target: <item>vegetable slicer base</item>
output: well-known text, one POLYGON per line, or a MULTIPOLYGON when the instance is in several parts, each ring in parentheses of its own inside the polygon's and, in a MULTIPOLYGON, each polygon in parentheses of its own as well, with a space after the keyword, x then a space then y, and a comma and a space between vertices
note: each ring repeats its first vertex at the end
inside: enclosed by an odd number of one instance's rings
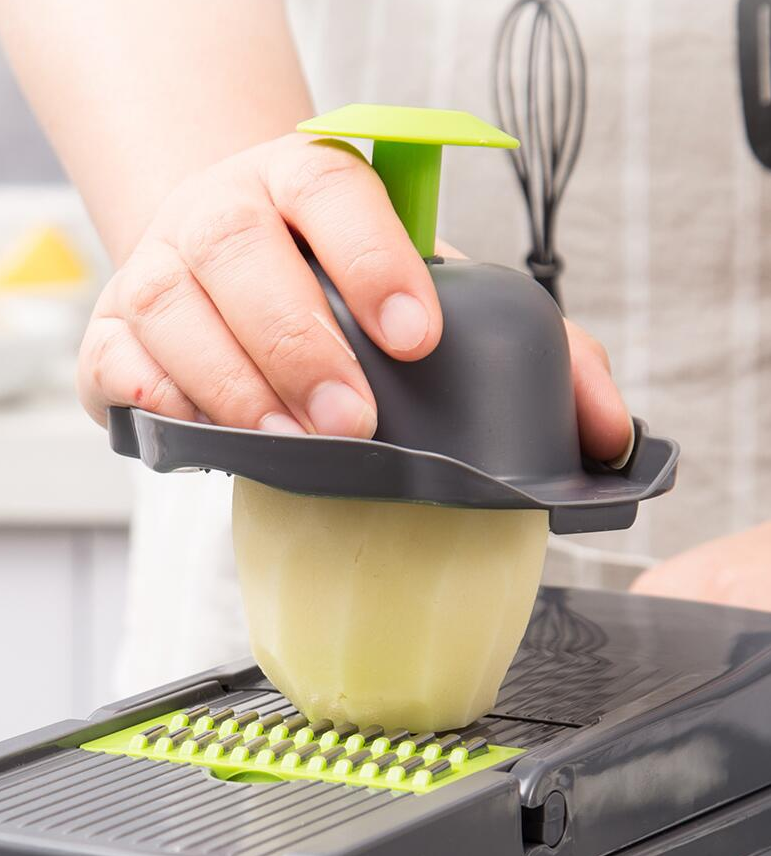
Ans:
MULTIPOLYGON (((751 856, 771 847, 771 614, 603 592, 542 589, 530 627, 490 713, 457 733, 466 746, 483 737, 489 745, 517 750, 487 767, 416 793, 385 787, 315 779, 222 780, 202 765, 83 749, 84 745, 132 737, 156 723, 185 727, 180 711, 195 707, 209 710, 188 723, 196 736, 215 729, 220 740, 233 734, 232 717, 252 718, 250 736, 259 731, 254 722, 279 720, 284 726, 268 742, 272 747, 285 738, 297 713, 252 662, 212 670, 100 709, 86 721, 67 721, 0 744, 0 854, 170 854, 349 856, 446 856, 450 854, 500 856, 658 856, 667 852, 679 856, 751 856)), ((295 748, 324 737, 325 729, 291 732, 295 748)), ((398 742, 380 750, 399 750, 398 742)))

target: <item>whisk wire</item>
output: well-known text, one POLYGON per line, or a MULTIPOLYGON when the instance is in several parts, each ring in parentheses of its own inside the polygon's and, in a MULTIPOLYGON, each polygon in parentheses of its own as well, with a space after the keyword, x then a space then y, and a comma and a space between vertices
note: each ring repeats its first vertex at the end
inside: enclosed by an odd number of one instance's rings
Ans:
POLYGON ((538 98, 538 86, 540 79, 538 68, 538 53, 542 43, 539 38, 543 23, 543 8, 539 5, 533 25, 529 47, 527 121, 525 128, 528 132, 531 153, 528 162, 528 182, 531 188, 531 197, 534 203, 534 218, 538 239, 533 248, 538 257, 547 260, 545 209, 545 161, 542 150, 539 129, 541 114, 538 98))
POLYGON ((532 248, 527 260, 534 274, 557 299, 557 277, 561 264, 555 248, 556 214, 577 158, 583 135, 586 103, 585 80, 585 63, 578 33, 563 0, 516 0, 503 18, 496 39, 494 82, 495 106, 499 122, 505 130, 523 141, 523 148, 508 153, 525 200, 532 248))
POLYGON ((566 90, 571 93, 570 98, 574 105, 573 109, 566 111, 565 131, 562 145, 563 167, 562 176, 556 191, 556 202, 560 200, 579 153, 584 131, 586 107, 585 60, 578 33, 572 18, 562 0, 552 0, 559 14, 563 16, 564 31, 558 27, 558 34, 563 43, 566 54, 575 58, 576 65, 575 72, 570 62, 564 65, 568 76, 566 90), (571 145, 567 144, 571 134, 573 138, 571 145), (572 44, 568 46, 568 38, 572 44))

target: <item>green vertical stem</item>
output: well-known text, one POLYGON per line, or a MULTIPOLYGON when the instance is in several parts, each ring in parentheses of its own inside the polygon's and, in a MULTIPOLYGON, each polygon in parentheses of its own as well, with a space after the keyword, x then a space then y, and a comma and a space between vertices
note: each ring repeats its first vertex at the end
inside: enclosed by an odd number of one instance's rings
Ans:
POLYGON ((418 251, 424 259, 434 255, 442 149, 441 145, 421 144, 375 140, 373 149, 372 164, 384 183, 393 206, 418 251))

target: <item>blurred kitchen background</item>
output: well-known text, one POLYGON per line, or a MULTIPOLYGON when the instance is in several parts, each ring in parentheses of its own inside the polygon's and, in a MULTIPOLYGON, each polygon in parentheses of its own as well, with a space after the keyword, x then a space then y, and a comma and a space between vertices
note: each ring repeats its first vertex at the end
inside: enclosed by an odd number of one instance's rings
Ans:
POLYGON ((18 701, 0 707, 0 739, 71 716, 85 715, 114 696, 109 684, 121 628, 125 582, 127 533, 131 503, 130 463, 110 452, 105 434, 80 408, 75 393, 75 364, 77 347, 95 295, 110 273, 109 264, 77 193, 72 189, 21 96, 0 52, 0 586, 0 625, 2 632, 0 663, 4 692, 18 701))

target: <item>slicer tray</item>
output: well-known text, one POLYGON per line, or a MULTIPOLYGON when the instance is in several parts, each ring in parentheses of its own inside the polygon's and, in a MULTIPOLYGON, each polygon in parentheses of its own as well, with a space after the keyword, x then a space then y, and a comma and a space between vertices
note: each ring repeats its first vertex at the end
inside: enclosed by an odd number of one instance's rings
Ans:
MULTIPOLYGON (((0 854, 147 856, 434 856, 584 856, 637 851, 634 843, 646 839, 645 854, 757 853, 759 843, 771 843, 771 719, 771 617, 763 613, 600 592, 542 589, 530 627, 491 713, 457 732, 464 743, 480 738, 511 753, 496 763, 494 750, 483 756, 493 763, 468 775, 449 774, 419 793, 388 787, 387 771, 365 781, 281 775, 283 759, 251 770, 252 782, 196 762, 182 763, 170 752, 161 759, 123 753, 136 734, 159 722, 180 727, 180 712, 198 706, 191 730, 229 732, 233 725, 204 719, 225 709, 261 714, 240 728, 277 715, 286 727, 298 713, 251 661, 195 675, 100 709, 88 720, 59 723, 0 744, 0 854)), ((311 735, 301 725, 287 736, 277 731, 273 740, 324 740, 325 729, 311 735)), ((214 740, 190 757, 202 761, 214 740)))

